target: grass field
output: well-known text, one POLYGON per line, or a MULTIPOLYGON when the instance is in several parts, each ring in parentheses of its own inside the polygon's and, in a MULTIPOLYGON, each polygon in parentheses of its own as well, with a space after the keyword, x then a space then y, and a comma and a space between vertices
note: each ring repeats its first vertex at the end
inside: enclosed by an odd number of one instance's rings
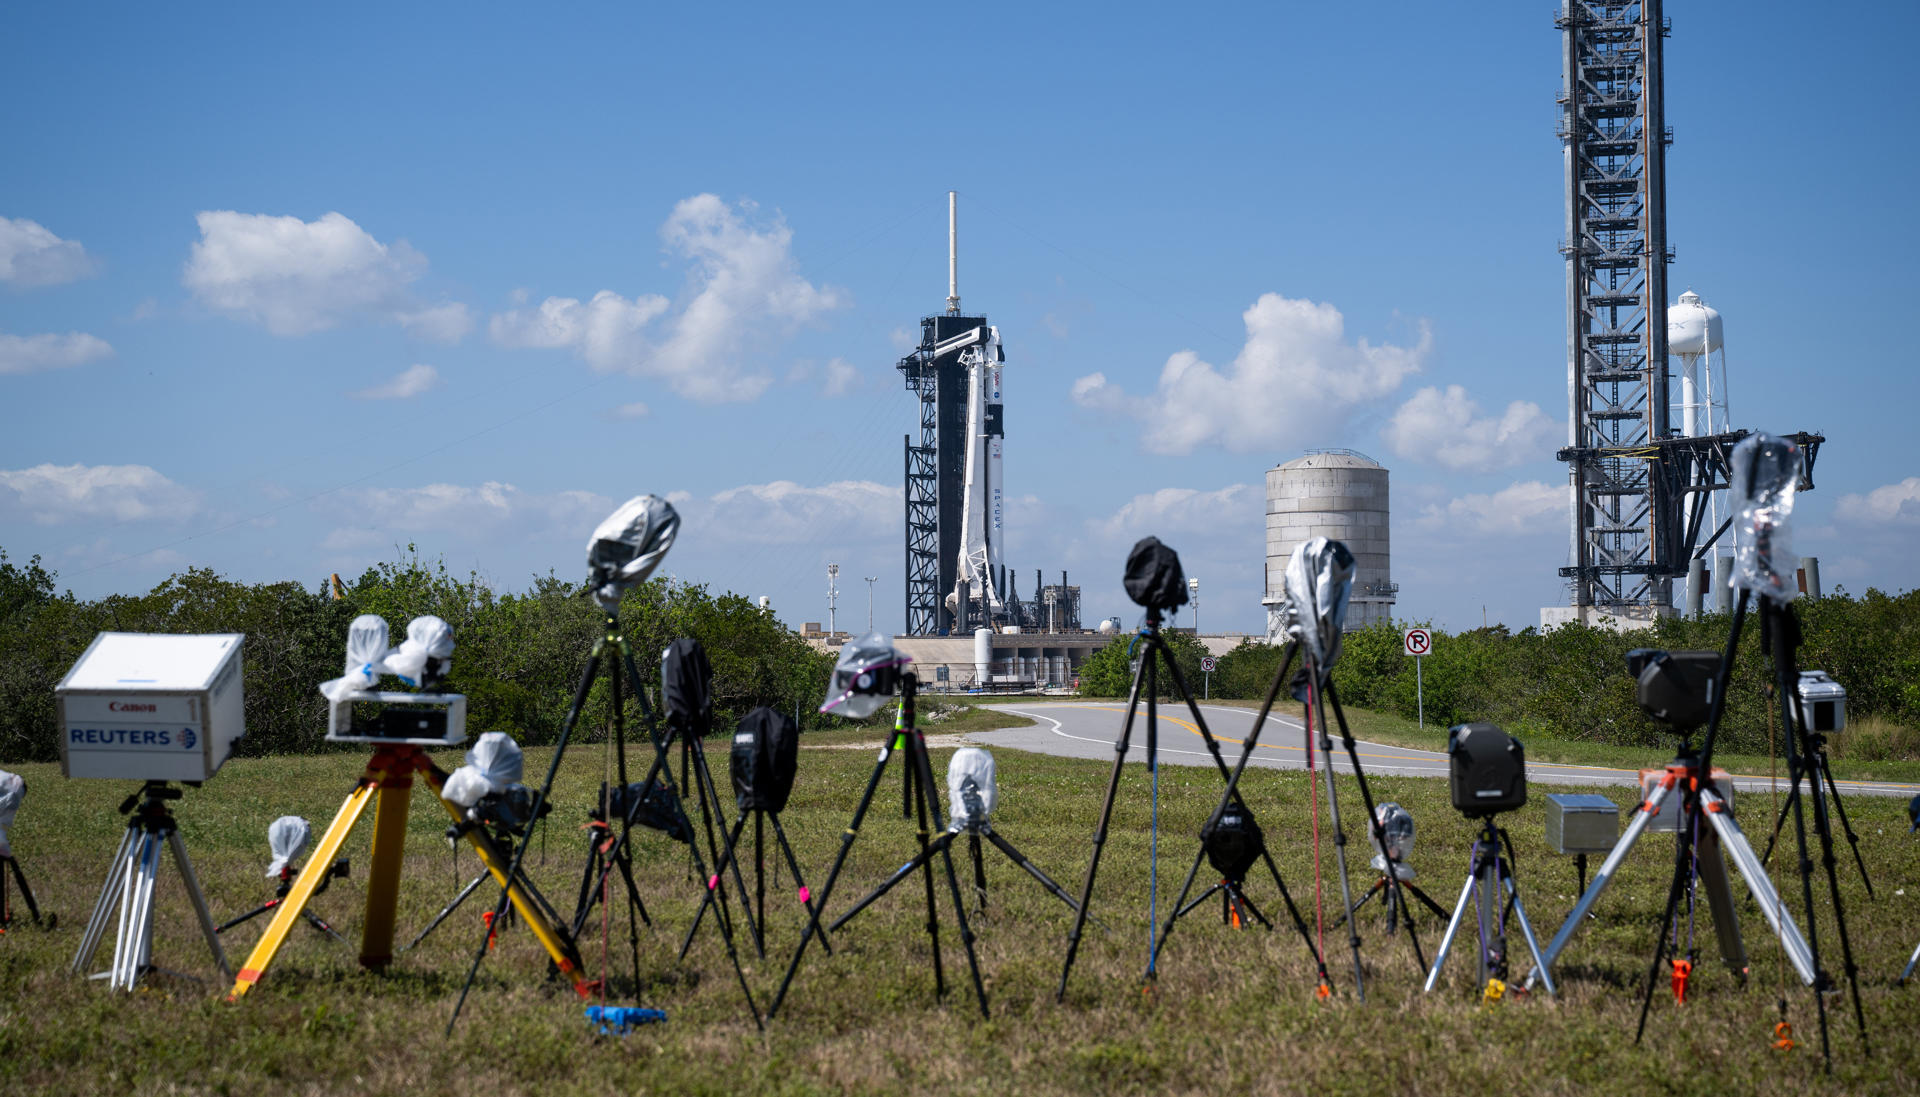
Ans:
MULTIPOLYGON (((811 949, 781 1013, 761 1034, 749 1019, 717 934, 703 930, 685 964, 674 961, 699 895, 684 850, 649 831, 636 864, 654 926, 640 931, 639 985, 633 985, 623 916, 605 931, 615 973, 608 1001, 664 1008, 671 1020, 618 1039, 590 1034, 571 988, 545 977, 545 956, 523 927, 505 931, 452 1038, 442 1034, 481 929, 475 903, 379 976, 356 966, 370 819, 348 844, 354 872, 314 903, 355 942, 343 947, 301 926, 254 993, 227 1004, 171 868, 163 871, 155 962, 209 977, 207 984, 155 975, 133 996, 115 996, 67 970, 122 824, 113 809, 130 785, 61 779, 55 766, 25 765, 30 790, 11 842, 56 930, 20 924, 0 939, 0 1090, 10 1093, 979 1093, 1060 1094, 1133 1093, 1920 1093, 1916 997, 1894 980, 1920 935, 1920 836, 1909 837, 1901 801, 1860 797, 1849 802, 1879 898, 1868 900, 1843 846, 1841 874, 1873 1050, 1863 1052, 1845 994, 1830 998, 1835 1073, 1822 1074, 1812 993, 1790 983, 1787 1008, 1800 1048, 1772 1051, 1779 951, 1754 909, 1741 904, 1753 975, 1744 990, 1722 968, 1705 925, 1690 1001, 1677 1008, 1663 977, 1643 1044, 1632 1034, 1672 855, 1668 839, 1644 841, 1557 969, 1563 991, 1484 1004, 1471 976, 1471 953, 1456 953, 1438 993, 1424 997, 1408 943, 1362 912, 1367 1000, 1357 1001, 1345 940, 1327 935, 1335 997, 1318 1002, 1309 953, 1283 920, 1274 932, 1226 930, 1212 906, 1179 923, 1152 993, 1143 993, 1151 789, 1143 769, 1127 770, 1093 908, 1111 932, 1089 931, 1064 1005, 1053 1000, 1070 912, 991 850, 987 909, 973 921, 993 1019, 979 1019, 942 880, 941 937, 949 992, 936 1000, 919 882, 900 887, 833 937, 833 957, 811 949)), ((232 916, 267 897, 265 827, 275 815, 302 813, 322 832, 366 761, 358 754, 236 761, 178 805, 183 833, 217 917, 232 916)), ((1076 894, 1108 771, 1100 764, 1000 752, 998 830, 1076 894)), ((785 823, 816 895, 875 757, 863 749, 807 749, 785 823)), ((1374 793, 1409 807, 1421 828, 1412 864, 1443 906, 1459 892, 1472 826, 1449 808, 1440 781, 1382 777, 1374 793)), ((1288 884, 1311 918, 1317 890, 1306 775, 1257 769, 1244 784, 1288 884)), ((471 853, 449 860, 442 811, 415 789, 399 934, 403 943, 478 869, 471 853)), ((607 763, 599 745, 566 757, 547 845, 530 856, 533 878, 569 911, 583 853, 577 825, 607 763)), ((1168 766, 1159 780, 1161 918, 1197 848, 1195 836, 1220 790, 1212 771, 1168 766)), ((1542 938, 1551 936, 1573 901, 1573 866, 1543 846, 1543 788, 1510 819, 1522 892, 1542 938)), ((901 819, 898 767, 889 772, 831 903, 837 914, 914 852, 913 827, 901 819)), ((754 995, 764 1010, 804 924, 785 872, 769 884, 768 958, 740 941, 754 995)), ((1322 802, 1323 903, 1339 905, 1322 802)), ((1283 914, 1270 878, 1253 875, 1248 894, 1271 915, 1283 914)), ((254 922, 230 932, 229 957, 237 967, 261 929, 254 922)), ((598 917, 583 950, 600 967, 603 937, 598 917)), ((1430 954, 1443 927, 1423 913, 1420 938, 1430 954)), ((1828 914, 1820 938, 1835 973, 1840 961, 1828 914)), ((1797 880, 1780 871, 1795 919, 1802 919, 1797 880)), ((1341 807, 1358 822, 1359 796, 1346 782, 1341 807)), ((531 750, 527 774, 537 780, 551 755, 531 750)), ((1748 798, 1750 818, 1772 818, 1765 798, 1748 798)), ((1357 854, 1356 886, 1372 878, 1357 854)))

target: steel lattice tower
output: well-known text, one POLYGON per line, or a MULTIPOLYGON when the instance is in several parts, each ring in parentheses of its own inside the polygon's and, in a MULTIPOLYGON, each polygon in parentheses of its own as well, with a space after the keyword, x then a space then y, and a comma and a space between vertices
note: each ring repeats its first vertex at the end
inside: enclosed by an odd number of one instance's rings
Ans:
POLYGON ((1653 446, 1668 435, 1667 271, 1664 164, 1668 133, 1662 98, 1662 39, 1668 29, 1659 0, 1569 0, 1555 21, 1564 38, 1561 138, 1563 143, 1567 202, 1565 244, 1568 316, 1569 447, 1558 456, 1568 462, 1572 488, 1571 566, 1560 570, 1571 581, 1573 606, 1603 608, 1624 617, 1658 614, 1671 604, 1670 577, 1684 573, 1686 549, 1672 523, 1675 506, 1661 499, 1651 459, 1653 446))
POLYGON ((950 632, 955 616, 943 601, 955 585, 962 526, 962 484, 966 434, 967 374, 957 347, 941 353, 944 342, 986 326, 986 316, 959 316, 955 297, 955 312, 922 318, 920 346, 897 363, 907 389, 920 397, 920 440, 917 446, 910 434, 904 440, 905 478, 906 634, 933 635, 950 632))

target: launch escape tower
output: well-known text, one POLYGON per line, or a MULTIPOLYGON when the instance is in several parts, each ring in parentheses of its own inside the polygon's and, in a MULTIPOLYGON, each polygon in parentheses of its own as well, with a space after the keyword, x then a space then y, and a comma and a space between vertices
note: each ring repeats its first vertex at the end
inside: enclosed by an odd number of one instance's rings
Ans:
MULTIPOLYGON (((1564 36, 1560 129, 1565 168, 1568 335, 1569 444, 1555 455, 1569 466, 1572 494, 1571 564, 1558 571, 1569 582, 1576 620, 1601 612, 1619 619, 1644 620, 1670 611, 1672 579, 1687 574, 1690 558, 1707 553, 1728 525, 1723 522, 1700 542, 1711 493, 1727 488, 1729 453, 1746 431, 1691 436, 1669 427, 1667 268, 1673 257, 1666 239, 1665 154, 1672 137, 1664 115, 1662 43, 1670 29, 1659 0, 1567 0, 1555 19, 1564 36)), ((1822 436, 1791 434, 1806 454, 1801 489, 1812 488, 1811 472, 1822 436)))

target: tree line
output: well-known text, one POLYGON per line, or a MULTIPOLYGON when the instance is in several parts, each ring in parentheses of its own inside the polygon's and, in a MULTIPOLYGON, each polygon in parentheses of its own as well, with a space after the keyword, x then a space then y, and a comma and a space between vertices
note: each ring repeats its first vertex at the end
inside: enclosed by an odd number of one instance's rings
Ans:
MULTIPOLYGON (((50 761, 58 754, 54 688, 98 632, 242 633, 247 734, 235 749, 243 757, 325 749, 326 706, 317 686, 342 674, 348 624, 362 612, 383 616, 396 643, 413 617, 434 614, 452 625, 456 645, 446 690, 467 695, 469 733, 505 730, 527 745, 555 741, 593 644, 604 633, 604 616, 581 584, 537 576, 527 591, 500 593, 472 576, 461 580, 409 548, 407 559, 370 568, 335 595, 327 583, 308 589, 297 582, 241 583, 199 567, 177 573, 146 593, 84 601, 56 590, 56 576, 36 557, 20 566, 0 552, 0 761, 50 761)), ((700 639, 712 663, 716 730, 729 733, 739 717, 760 704, 796 715, 803 728, 841 722, 815 713, 835 658, 816 650, 747 597, 655 578, 626 593, 619 617, 644 680, 657 680, 653 667, 669 642, 684 635, 700 639)), ((596 738, 609 720, 608 680, 603 672, 592 687, 576 734, 596 738)))

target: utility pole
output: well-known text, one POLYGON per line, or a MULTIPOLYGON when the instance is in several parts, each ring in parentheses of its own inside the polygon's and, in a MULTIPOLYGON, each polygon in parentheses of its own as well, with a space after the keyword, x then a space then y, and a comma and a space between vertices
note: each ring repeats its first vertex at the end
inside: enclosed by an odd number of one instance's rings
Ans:
POLYGON ((829 612, 828 633, 831 634, 837 631, 835 617, 835 612, 838 592, 837 587, 837 576, 840 570, 838 564, 830 562, 827 566, 829 581, 828 597, 829 601, 829 612))
POLYGON ((873 620, 873 584, 877 581, 878 577, 862 577, 869 587, 868 630, 869 635, 874 631, 873 620))

